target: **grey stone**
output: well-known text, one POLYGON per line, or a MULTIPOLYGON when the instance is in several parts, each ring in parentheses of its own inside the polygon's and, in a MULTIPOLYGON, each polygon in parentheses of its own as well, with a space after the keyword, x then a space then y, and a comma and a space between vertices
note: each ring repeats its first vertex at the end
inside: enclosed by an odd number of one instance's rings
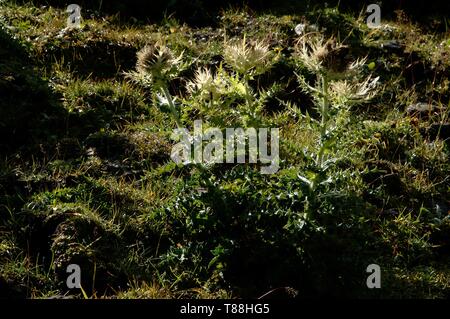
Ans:
POLYGON ((421 117, 428 117, 439 111, 440 108, 436 105, 420 102, 419 103, 413 104, 407 107, 406 112, 409 116, 414 115, 421 117))

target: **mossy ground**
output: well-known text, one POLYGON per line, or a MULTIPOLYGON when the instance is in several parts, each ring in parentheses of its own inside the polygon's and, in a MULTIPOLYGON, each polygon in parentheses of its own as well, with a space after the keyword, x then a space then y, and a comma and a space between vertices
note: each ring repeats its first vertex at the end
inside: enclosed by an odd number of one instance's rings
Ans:
POLYGON ((77 290, 68 290, 65 284, 67 264, 78 263, 82 270, 82 285, 88 297, 147 298, 197 298, 257 297, 277 287, 291 287, 297 297, 328 296, 391 298, 450 298, 450 147, 448 138, 450 42, 447 19, 438 17, 427 24, 419 24, 400 11, 383 20, 383 28, 373 30, 366 27, 363 15, 323 6, 300 7, 290 15, 234 7, 218 12, 213 23, 201 27, 178 21, 174 15, 150 22, 144 19, 125 17, 91 7, 84 10, 81 30, 65 30, 67 15, 63 7, 3 0, 0 5, 0 297, 37 298, 67 295, 84 296, 77 290), (161 41, 176 52, 182 53, 190 66, 170 86, 171 93, 185 98, 185 86, 199 66, 219 67, 224 42, 245 36, 250 39, 269 38, 271 48, 281 55, 273 69, 251 82, 256 89, 267 88, 275 82, 279 84, 264 105, 263 122, 281 128, 281 167, 279 173, 265 177, 254 167, 245 165, 179 166, 170 160, 174 120, 154 105, 150 92, 126 79, 125 72, 134 70, 137 51, 146 44, 161 41), (316 115, 311 99, 300 90, 294 72, 299 72, 292 57, 296 24, 303 22, 316 23, 326 35, 333 35, 348 45, 355 56, 367 55, 372 71, 381 78, 382 91, 371 103, 351 110, 351 119, 336 146, 332 185, 318 193, 310 195, 297 177, 312 165, 304 151, 316 148, 318 131, 306 124, 301 114, 316 115), (367 290, 365 268, 374 262, 382 268, 382 289, 367 290), (295 216, 304 210, 305 196, 315 196, 317 216, 304 226, 295 216), (408 114, 407 107, 420 101, 438 106, 432 113, 408 114))

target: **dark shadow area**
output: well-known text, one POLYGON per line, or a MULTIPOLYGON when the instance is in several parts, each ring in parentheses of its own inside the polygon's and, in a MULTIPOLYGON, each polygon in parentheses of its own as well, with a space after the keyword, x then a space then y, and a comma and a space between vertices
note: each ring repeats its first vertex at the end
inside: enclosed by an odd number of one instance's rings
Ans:
POLYGON ((136 49, 127 43, 113 42, 109 40, 100 37, 86 41, 82 45, 74 44, 66 44, 59 46, 52 46, 48 51, 44 57, 44 64, 51 65, 56 59, 59 61, 71 61, 63 65, 68 67, 79 76, 85 78, 89 77, 93 79, 109 79, 113 78, 122 72, 133 68, 136 62, 136 49))
MULTIPOLYGON (((86 104, 92 106, 87 112, 68 112, 62 101, 63 96, 52 90, 50 83, 39 74, 39 68, 21 44, 4 30, 0 29, 0 228, 1 240, 7 239, 14 243, 14 249, 9 256, 0 251, 0 298, 28 298, 32 293, 29 287, 46 290, 57 277, 62 284, 61 289, 65 289, 66 264, 79 263, 87 275, 83 280, 83 286, 90 296, 93 292, 93 278, 95 278, 95 289, 102 293, 113 287, 126 286, 127 280, 124 263, 126 250, 123 241, 103 225, 82 215, 86 212, 76 207, 60 212, 48 211, 44 205, 30 207, 29 203, 34 203, 34 195, 65 187, 80 187, 89 177, 75 175, 60 179, 52 179, 46 171, 50 162, 59 162, 76 167, 85 156, 85 148, 95 149, 99 156, 110 159, 105 167, 109 171, 131 171, 130 174, 141 174, 141 167, 136 172, 122 162, 116 164, 117 153, 144 157, 127 138, 113 135, 110 139, 108 134, 91 134, 103 128, 125 120, 126 116, 117 113, 128 113, 134 102, 123 99, 115 101, 105 100, 112 92, 110 88, 84 96, 86 104), (22 272, 19 267, 21 260, 32 265, 38 265, 48 272, 47 279, 28 268, 22 272), (97 244, 92 250, 84 249, 83 243, 88 239, 97 244), (12 264, 11 255, 18 261, 9 272, 2 266, 12 264), (74 238, 80 242, 74 245, 69 238, 74 238), (108 251, 100 256, 99 251, 108 251)), ((148 161, 166 160, 157 158, 160 153, 156 152, 148 161)), ((151 140, 155 145, 152 150, 158 149, 161 140, 151 140)), ((106 204, 111 200, 109 196, 104 200, 106 204)), ((161 154, 168 152, 164 149, 161 154)))
MULTIPOLYGON (((340 11, 358 13, 375 1, 361 1, 353 0, 341 1, 337 0, 323 1, 284 0, 280 1, 274 0, 249 0, 245 1, 239 0, 214 1, 202 0, 151 0, 107 1, 97 0, 91 1, 79 0, 75 2, 85 9, 95 12, 110 14, 118 14, 121 19, 128 22, 137 19, 151 21, 156 21, 171 15, 183 22, 196 26, 215 25, 219 21, 218 16, 222 9, 246 7, 259 13, 268 12, 275 14, 299 14, 316 9, 328 7, 339 7, 340 11)), ((396 16, 395 10, 402 10, 419 23, 426 25, 432 23, 433 19, 446 19, 450 10, 450 2, 441 0, 422 1, 418 0, 407 1, 402 0, 376 2, 381 4, 382 18, 391 18, 396 16)), ((51 5, 59 7, 65 7, 72 2, 58 0, 34 0, 35 5, 51 5)), ((444 24, 439 27, 444 29, 440 31, 446 31, 444 24)))
POLYGON ((10 154, 26 146, 36 145, 44 141, 54 140, 64 132, 64 119, 67 115, 63 108, 59 105, 58 99, 51 91, 47 83, 34 70, 33 63, 22 46, 2 30, 0 30, 0 147, 2 155, 10 154))
MULTIPOLYGON (((28 227, 22 228, 18 212, 31 193, 26 181, 19 179, 20 163, 33 162, 41 157, 42 145, 56 141, 64 132, 64 120, 67 115, 63 107, 59 104, 58 99, 51 91, 47 82, 38 75, 31 60, 22 46, 1 28, 0 31, 0 170, 0 229, 6 234, 13 236, 28 232, 28 227)), ((21 283, 21 278, 16 278, 17 282, 11 278, 5 279, 0 277, 0 282, 6 281, 0 285, 0 296, 17 297, 26 295, 25 283, 21 283)), ((47 253, 43 251, 39 241, 31 243, 25 235, 22 244, 23 248, 38 254, 47 253)))

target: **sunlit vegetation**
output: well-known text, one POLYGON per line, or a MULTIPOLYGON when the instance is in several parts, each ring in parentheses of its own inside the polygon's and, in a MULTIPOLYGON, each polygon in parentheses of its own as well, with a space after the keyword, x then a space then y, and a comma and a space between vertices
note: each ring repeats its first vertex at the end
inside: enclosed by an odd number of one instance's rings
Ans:
POLYGON ((399 10, 383 17, 380 29, 367 27, 362 3, 350 8, 304 2, 288 12, 279 7, 263 10, 234 4, 220 8, 172 0, 173 15, 143 17, 141 10, 128 12, 113 1, 103 6, 95 1, 83 8, 81 29, 66 29, 65 4, 61 1, 0 1, 0 297, 30 298, 255 298, 275 290, 285 298, 336 296, 358 298, 449 298, 450 292, 450 160, 449 130, 450 82, 450 38, 448 17, 436 17, 427 21, 416 21, 414 14, 399 10), (192 128, 195 119, 202 119, 207 127, 229 128, 276 127, 280 129, 280 168, 276 174, 263 175, 255 164, 176 164, 170 159, 173 128, 192 128), (82 290, 66 288, 66 266, 77 263, 83 271, 82 290), (376 263, 382 268, 382 289, 366 288, 366 266, 376 263), (302 35, 293 31, 300 22, 306 26, 302 35))

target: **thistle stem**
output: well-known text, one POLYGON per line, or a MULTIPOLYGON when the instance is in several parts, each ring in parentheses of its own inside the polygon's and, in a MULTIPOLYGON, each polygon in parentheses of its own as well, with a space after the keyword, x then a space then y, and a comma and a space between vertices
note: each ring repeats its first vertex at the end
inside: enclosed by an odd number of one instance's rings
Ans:
POLYGON ((251 93, 251 88, 249 83, 250 79, 248 75, 243 75, 242 80, 244 87, 245 92, 244 97, 247 104, 248 110, 251 116, 252 120, 252 121, 256 121, 257 117, 254 98, 252 94, 251 93))
POLYGON ((328 86, 328 79, 325 73, 321 76, 322 88, 321 96, 322 94, 321 117, 321 124, 320 128, 321 138, 321 144, 320 150, 318 156, 318 161, 319 167, 322 167, 325 147, 323 145, 326 137, 327 127, 329 116, 328 112, 329 112, 328 86))
POLYGON ((174 118, 178 128, 182 127, 182 124, 177 111, 171 95, 166 86, 162 86, 162 90, 169 104, 169 107, 172 114, 174 118))
POLYGON ((329 104, 328 95, 328 79, 326 75, 323 75, 322 78, 322 113, 321 134, 323 138, 326 134, 327 125, 328 121, 329 104))

